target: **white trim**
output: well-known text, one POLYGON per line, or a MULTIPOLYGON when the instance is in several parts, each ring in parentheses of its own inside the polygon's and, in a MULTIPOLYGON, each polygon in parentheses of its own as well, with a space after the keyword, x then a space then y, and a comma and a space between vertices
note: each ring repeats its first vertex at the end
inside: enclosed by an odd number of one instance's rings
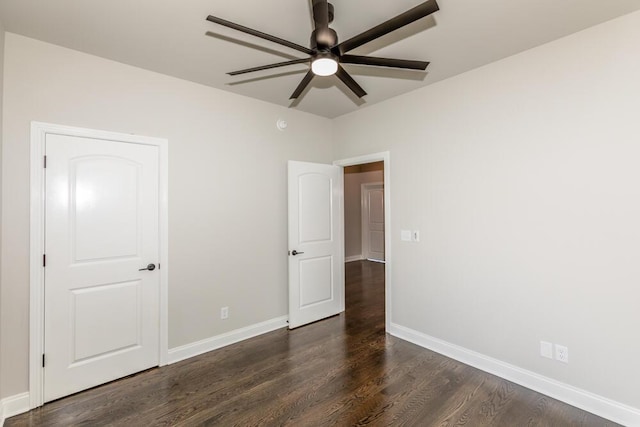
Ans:
POLYGON ((164 366, 168 364, 169 336, 169 249, 169 203, 168 199, 169 183, 169 174, 168 139, 160 139, 158 144, 159 150, 159 166, 160 170, 159 183, 159 202, 160 262, 160 266, 159 270, 160 276, 160 311, 159 362, 159 366, 164 366))
POLYGON ((520 385, 612 421, 624 425, 640 425, 640 409, 629 406, 578 388, 521 368, 462 347, 394 323, 387 331, 392 335, 441 354, 476 368, 520 385))
POLYGON ((385 291, 385 328, 388 332, 391 326, 392 312, 392 285, 391 281, 392 263, 391 238, 391 171, 390 152, 387 151, 334 161, 334 165, 344 167, 354 165, 383 161, 384 165, 384 195, 385 217, 385 291))
POLYGON ((20 394, 8 397, 0 400, 0 426, 3 426, 6 419, 26 412, 30 410, 29 403, 30 405, 29 393, 25 392, 20 394))
POLYGON ((31 127, 31 158, 30 183, 31 189, 30 212, 30 328, 29 375, 30 409, 43 405, 43 373, 41 365, 41 357, 44 347, 44 270, 42 266, 42 255, 44 251, 44 216, 45 196, 44 171, 42 165, 45 149, 46 128, 32 122, 31 127))
POLYGON ((193 343, 177 347, 169 350, 169 364, 171 364, 239 342, 251 338, 279 329, 288 327, 288 316, 283 316, 269 320, 225 333, 193 343))
POLYGON ((364 257, 360 254, 361 255, 357 255, 346 257, 345 259, 345 263, 353 262, 357 261, 364 260, 364 257))
POLYGON ((30 408, 35 408, 44 404, 43 391, 44 393, 41 359, 44 349, 44 273, 42 265, 42 255, 44 251, 45 191, 43 159, 47 134, 53 134, 82 137, 157 146, 159 150, 159 204, 160 218, 159 222, 160 244, 160 317, 159 366, 166 365, 168 361, 168 271, 169 267, 168 256, 168 143, 166 139, 110 132, 37 122, 31 122, 31 164, 30 253, 30 319, 29 390, 30 408))
POLYGON ((371 258, 371 254, 368 249, 370 244, 369 239, 368 219, 370 211, 370 205, 367 196, 368 191, 380 189, 383 190, 383 197, 384 195, 384 182, 369 182, 367 183, 362 183, 360 191, 361 199, 361 244, 362 254, 364 258, 371 261, 384 263, 384 260, 374 259, 371 258))

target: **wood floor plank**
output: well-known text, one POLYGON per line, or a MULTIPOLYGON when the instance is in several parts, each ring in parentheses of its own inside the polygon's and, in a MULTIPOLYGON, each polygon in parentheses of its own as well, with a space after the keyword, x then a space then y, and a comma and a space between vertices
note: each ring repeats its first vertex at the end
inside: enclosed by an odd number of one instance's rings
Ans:
POLYGON ((469 427, 492 426, 615 426, 611 422, 384 333, 384 264, 361 261, 346 264, 346 313, 291 331, 282 329, 168 366, 147 371, 47 404, 41 408, 6 420, 5 427, 44 426, 226 426, 464 426, 469 427))

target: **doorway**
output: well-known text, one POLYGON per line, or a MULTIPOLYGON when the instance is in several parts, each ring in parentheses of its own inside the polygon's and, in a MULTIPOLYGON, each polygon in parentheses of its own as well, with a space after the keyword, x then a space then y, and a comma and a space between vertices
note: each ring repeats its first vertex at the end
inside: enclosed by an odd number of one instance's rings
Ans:
MULTIPOLYGON (((377 264, 384 270, 382 283, 378 280, 374 280, 370 286, 381 286, 384 302, 379 302, 384 306, 385 318, 385 328, 389 329, 391 318, 390 274, 391 268, 390 243, 390 199, 389 152, 384 152, 333 162, 339 166, 343 166, 344 178, 345 275, 353 274, 362 274, 366 276, 368 271, 373 271, 370 264, 377 264), (378 207, 377 211, 372 212, 370 208, 372 203, 378 207)), ((345 284, 350 283, 350 277, 345 277, 345 284)), ((362 286, 368 286, 366 279, 362 286)))
POLYGON ((380 262, 385 261, 384 222, 384 165, 382 161, 357 165, 352 165, 344 168, 345 254, 345 261, 366 260, 380 262))

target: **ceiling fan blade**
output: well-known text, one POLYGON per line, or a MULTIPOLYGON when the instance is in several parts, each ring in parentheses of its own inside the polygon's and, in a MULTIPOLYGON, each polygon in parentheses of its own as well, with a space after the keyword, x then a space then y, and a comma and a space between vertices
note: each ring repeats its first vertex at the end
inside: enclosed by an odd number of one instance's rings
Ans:
POLYGON ((309 71, 295 90, 291 96, 290 99, 297 99, 306 88, 313 78, 314 77, 314 73, 310 70, 309 71))
POLYGON ((368 94, 364 90, 346 71, 343 67, 339 65, 336 75, 342 82, 346 84, 353 93, 360 98, 368 94))
POLYGON ((328 27, 329 23, 329 5, 327 0, 314 0, 312 5, 313 9, 313 17, 315 24, 316 29, 320 28, 324 28, 328 27))
POLYGON ((395 59, 353 55, 343 55, 339 58, 341 63, 357 64, 362 65, 376 66, 397 68, 419 70, 425 70, 430 62, 410 60, 395 59))
POLYGON ((267 65, 245 69, 227 73, 227 74, 233 76, 253 72, 276 68, 291 65, 306 63, 310 63, 310 58, 306 58, 304 59, 299 59, 288 61, 267 65))
POLYGON ((209 15, 207 18, 208 21, 221 25, 270 41, 299 51, 310 55, 314 52, 310 49, 292 42, 258 31, 220 18, 209 15))
POLYGON ((373 40, 396 30, 433 13, 440 10, 436 0, 429 0, 391 19, 356 36, 341 43, 335 47, 341 55, 373 40))

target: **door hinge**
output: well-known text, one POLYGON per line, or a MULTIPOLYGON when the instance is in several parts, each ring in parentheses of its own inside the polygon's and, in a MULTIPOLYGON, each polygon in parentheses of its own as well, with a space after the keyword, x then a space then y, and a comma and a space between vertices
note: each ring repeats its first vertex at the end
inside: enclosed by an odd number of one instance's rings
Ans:
POLYGON ((45 354, 42 354, 42 366, 44 369, 45 365, 45 354))
POLYGON ((46 267, 46 254, 43 254, 43 267, 46 267))
POLYGON ((44 159, 44 163, 43 165, 45 169, 47 166, 47 157, 45 154, 44 159))

